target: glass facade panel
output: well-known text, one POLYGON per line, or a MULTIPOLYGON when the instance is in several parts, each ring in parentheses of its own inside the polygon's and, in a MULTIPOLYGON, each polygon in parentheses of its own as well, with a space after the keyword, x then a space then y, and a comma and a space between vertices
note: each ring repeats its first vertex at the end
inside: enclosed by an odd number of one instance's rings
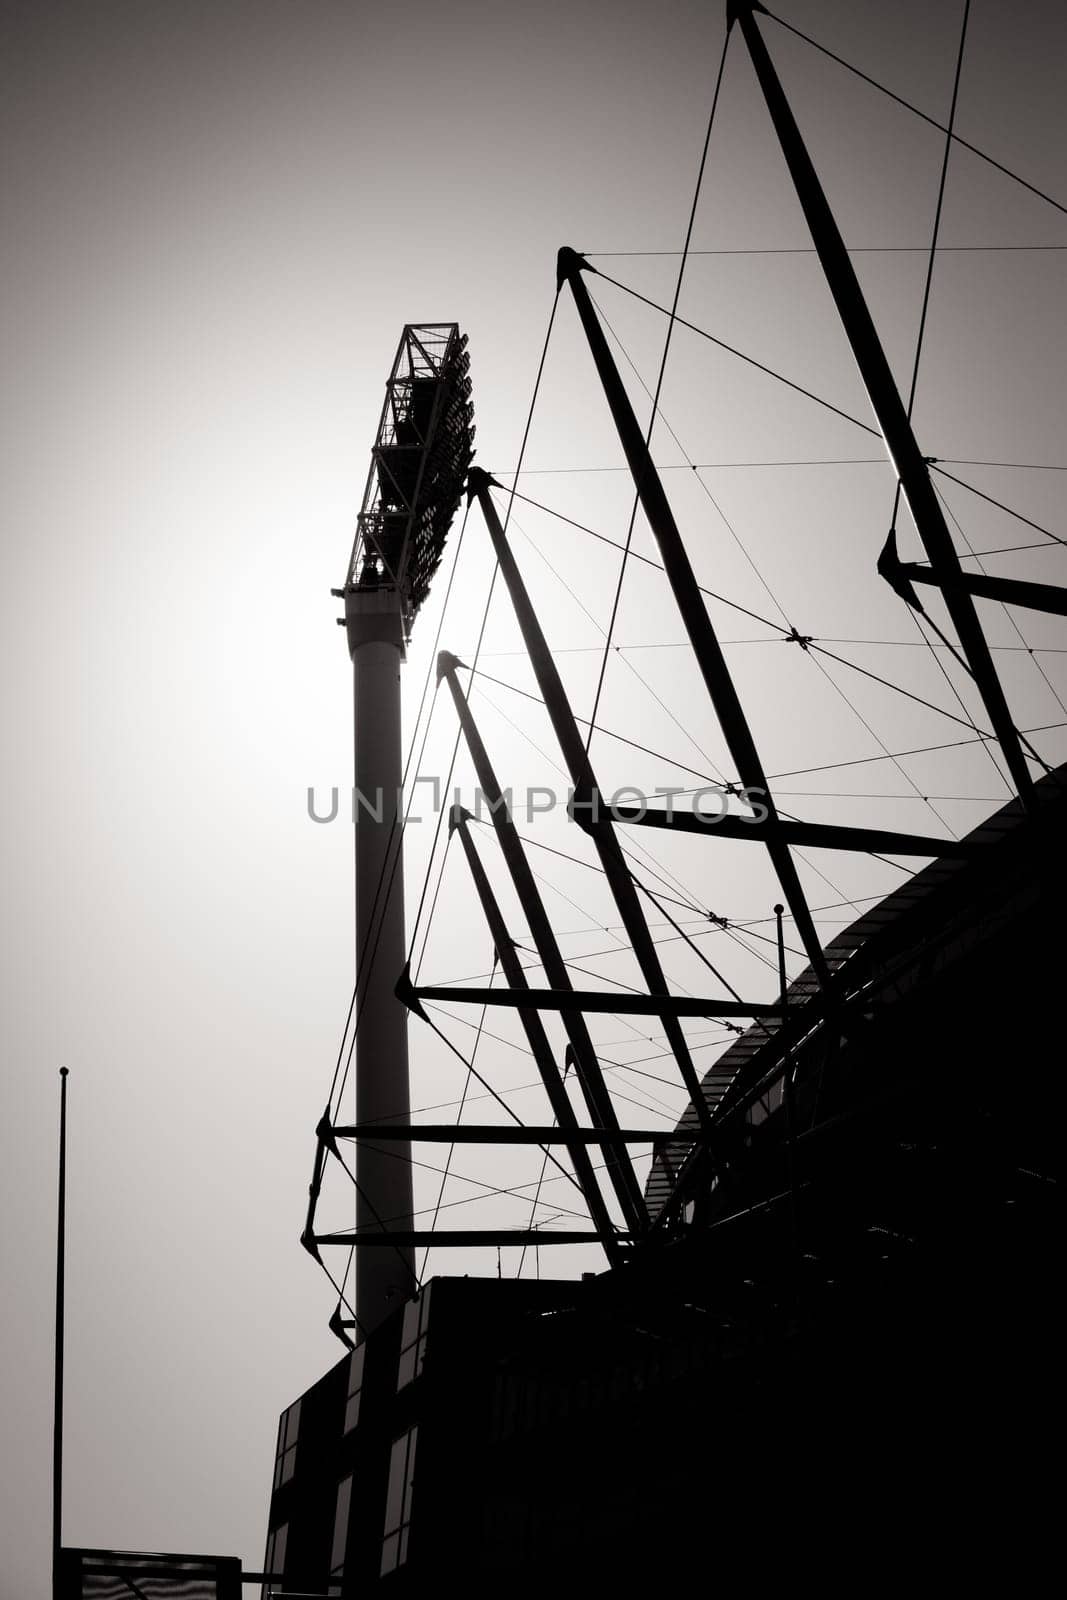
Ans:
POLYGON ((406 1348, 414 1343, 418 1335, 421 1307, 421 1296, 417 1296, 405 1305, 403 1320, 401 1343, 401 1348, 406 1348))
POLYGON ((343 1575, 346 1555, 352 1484, 351 1473, 338 1484, 331 1556, 331 1575, 343 1575))
POLYGON ((415 1357, 416 1345, 401 1352, 398 1366, 397 1387, 398 1391, 412 1381, 415 1375, 415 1357))
POLYGON ((417 1427, 413 1427, 394 1442, 391 1454, 383 1539, 381 1571, 383 1575, 404 1563, 407 1559, 417 1436, 417 1427))
POLYGON ((422 1374, 425 1359, 431 1288, 427 1286, 419 1295, 405 1306, 402 1329, 400 1358, 398 1365, 397 1387, 398 1391, 422 1374))
POLYGON ((299 1399, 282 1415, 279 1425, 276 1461, 273 1484, 275 1489, 292 1478, 294 1472, 301 1406, 299 1399))
POLYGON ((361 1345, 353 1351, 350 1361, 344 1427, 346 1434, 358 1425, 360 1409, 360 1401, 363 1377, 365 1347, 361 1345))
MULTIPOLYGON (((280 1575, 284 1573, 288 1528, 287 1522, 269 1533, 264 1564, 265 1572, 272 1575, 280 1575)), ((281 1592, 280 1585, 268 1583, 261 1589, 261 1600, 265 1600, 281 1592)))
POLYGON ((288 1410, 285 1414, 286 1431, 285 1442, 286 1449, 295 1445, 299 1426, 302 1401, 298 1399, 288 1410))
POLYGON ((387 1533, 399 1527, 402 1518, 403 1500, 403 1489, 406 1464, 407 1434, 393 1443, 390 1462, 385 1519, 385 1529, 387 1533))

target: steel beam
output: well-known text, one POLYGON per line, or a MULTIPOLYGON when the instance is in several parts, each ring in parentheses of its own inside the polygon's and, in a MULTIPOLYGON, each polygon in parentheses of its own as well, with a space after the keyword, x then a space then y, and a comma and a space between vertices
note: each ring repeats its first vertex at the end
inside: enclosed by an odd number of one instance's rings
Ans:
MULTIPOLYGON (((515 1000, 520 1020, 556 1119, 564 1133, 569 1155, 593 1222, 601 1234, 610 1239, 614 1229, 586 1147, 580 1140, 568 1137, 578 1129, 578 1122, 539 1012, 523 1003, 529 991, 529 984, 513 941, 508 932, 497 900, 470 834, 469 815, 462 807, 453 806, 449 820, 450 831, 458 835, 505 979, 515 1000)), ((612 1249, 609 1253, 617 1260, 618 1252, 612 1249)), ((647 1215, 639 1220, 647 1223, 647 1215)))
MULTIPOLYGON (((710 816, 687 810, 664 810, 615 805, 610 808, 615 821, 659 828, 761 843, 767 843, 774 832, 791 845, 868 852, 877 851, 934 858, 945 857, 968 859, 981 855, 988 847, 929 836, 859 827, 849 827, 779 819, 772 825, 769 820, 759 821, 727 816, 710 816)), ((591 830, 601 824, 587 824, 578 816, 578 824, 591 830)))
MULTIPOLYGON (((495 481, 481 469, 473 468, 468 475, 468 496, 479 501, 504 581, 507 587, 543 699, 547 709, 576 793, 591 804, 599 800, 600 792, 589 757, 581 738, 562 682, 489 492, 495 481)), ((648 990, 660 1003, 653 1013, 662 1016, 664 1031, 702 1127, 710 1128, 711 1117, 701 1091, 701 1084, 669 993, 666 979, 631 876, 612 828, 599 829, 593 841, 648 990)))
POLYGON ((757 748, 658 473, 581 275, 590 265, 572 249, 563 248, 558 256, 558 280, 569 284, 641 504, 658 546, 663 567, 742 785, 759 792, 768 811, 767 850, 814 973, 824 987, 830 978, 820 942, 789 847, 777 829, 777 813, 757 748))
MULTIPOLYGON (((316 1235, 316 1243, 321 1246, 360 1247, 387 1246, 400 1249, 472 1247, 483 1246, 502 1248, 510 1246, 537 1245, 605 1244, 604 1236, 597 1232, 581 1231, 473 1229, 469 1230, 406 1230, 359 1233, 336 1233, 316 1235)), ((614 1234, 610 1237, 618 1241, 634 1242, 626 1234, 614 1234)))
POLYGON ((942 509, 845 246, 752 12, 765 9, 749 0, 729 0, 727 25, 738 24, 746 45, 825 276, 917 530, 943 591, 945 603, 1019 795, 1025 802, 1034 784, 969 589, 960 580, 964 575, 942 509))
POLYGON ((628 991, 557 990, 528 988, 519 992, 478 987, 444 986, 412 986, 403 978, 397 987, 397 996, 419 1014, 424 1001, 443 1002, 541 1010, 562 1010, 567 1006, 579 1006, 583 1011, 627 1015, 661 1016, 665 1027, 669 1019, 674 1025, 679 1017, 702 1017, 713 1018, 727 1016, 781 1018, 781 1007, 776 1004, 663 994, 652 995, 628 991))
MULTIPOLYGON (((968 594, 1067 617, 1067 589, 1057 586, 961 570, 957 582, 968 594)), ((932 569, 917 563, 901 562, 888 555, 886 547, 879 562, 879 572, 901 596, 917 607, 917 598, 907 592, 914 583, 937 587, 946 592, 951 583, 932 569)))
POLYGON ((444 1143, 563 1145, 576 1141, 588 1145, 607 1146, 617 1141, 635 1144, 681 1143, 692 1142, 699 1134, 679 1137, 676 1129, 612 1129, 579 1127, 566 1131, 557 1126, 500 1124, 419 1124, 402 1126, 356 1124, 335 1126, 331 1129, 334 1138, 386 1142, 409 1139, 415 1142, 444 1143))
MULTIPOLYGON (((569 973, 511 813, 467 699, 459 685, 457 670, 460 664, 455 656, 443 651, 438 656, 437 677, 448 686, 496 836, 550 987, 564 990, 573 987, 569 973)), ((592 1120, 607 1129, 618 1128, 618 1120, 585 1019, 578 1010, 563 1010, 560 1018, 572 1047, 576 1075, 592 1120)), ((644 1226, 648 1216, 641 1190, 628 1155, 618 1147, 606 1151, 607 1168, 624 1215, 632 1227, 644 1226)))

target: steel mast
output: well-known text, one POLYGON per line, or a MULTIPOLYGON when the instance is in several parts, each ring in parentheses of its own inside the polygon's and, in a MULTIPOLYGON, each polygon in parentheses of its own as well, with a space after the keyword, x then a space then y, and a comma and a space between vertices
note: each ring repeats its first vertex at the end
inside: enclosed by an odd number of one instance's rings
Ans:
MULTIPOLYGON (((391 372, 345 586, 333 593, 344 600, 346 632, 353 669, 355 736, 354 798, 356 931, 355 1088, 357 1124, 410 1122, 407 1010, 393 992, 407 957, 403 873, 403 763, 400 673, 415 616, 437 568, 470 460, 473 433, 467 341, 455 324, 406 325, 391 372)), ((361 1141, 356 1156, 356 1232, 411 1232, 413 1207, 410 1141, 392 1141, 382 1149, 361 1141)), ((366 1334, 417 1287, 411 1246, 398 1240, 393 1248, 356 1249, 355 1288, 357 1323, 366 1334)))

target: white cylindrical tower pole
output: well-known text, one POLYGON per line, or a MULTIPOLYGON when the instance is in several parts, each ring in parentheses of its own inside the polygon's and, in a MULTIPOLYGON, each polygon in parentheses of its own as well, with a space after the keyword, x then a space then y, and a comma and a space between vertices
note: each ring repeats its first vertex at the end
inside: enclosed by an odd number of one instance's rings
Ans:
MULTIPOLYGON (((402 734, 400 669, 405 657, 405 630, 400 598, 395 588, 345 593, 346 625, 353 665, 355 724, 355 844, 357 1029, 355 1051, 356 1117, 358 1124, 383 1120, 404 1124, 410 1122, 407 1011, 393 991, 406 959, 402 831, 402 734)), ((357 1148, 356 1224, 359 1229, 412 1229, 413 1198, 410 1142, 393 1142, 379 1150, 361 1142, 357 1148)), ((373 1247, 356 1251, 356 1313, 363 1331, 369 1331, 417 1288, 411 1247, 373 1247)))
MULTIPOLYGON (((394 1129, 411 1125, 406 1005, 394 993, 407 961, 403 871, 403 765, 400 672, 411 627, 438 566, 472 455, 473 417, 466 339, 455 324, 408 324, 404 329, 389 380, 344 588, 330 591, 345 602, 345 623, 354 676, 355 744, 356 1033, 354 1049, 357 1124, 388 1123, 394 1129)), ((355 1148, 356 1234, 412 1234, 414 1209, 410 1138, 377 1145, 359 1134, 355 1148)), ((412 1246, 373 1240, 355 1249, 356 1329, 366 1334, 418 1290, 412 1246)), ((318 1256, 315 1216, 326 1149, 322 1126, 303 1243, 318 1256)), ((336 1332, 349 1327, 338 1306, 336 1332)))

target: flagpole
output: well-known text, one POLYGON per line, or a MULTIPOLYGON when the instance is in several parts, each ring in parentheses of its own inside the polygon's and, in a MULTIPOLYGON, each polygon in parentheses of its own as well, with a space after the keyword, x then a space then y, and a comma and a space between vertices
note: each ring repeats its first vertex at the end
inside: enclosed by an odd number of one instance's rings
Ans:
POLYGON ((65 1249, 67 1069, 63 1066, 60 1070, 61 1086, 57 1238, 56 1268, 54 1414, 53 1453, 53 1542, 52 1563, 54 1600, 58 1595, 60 1556, 62 1537, 62 1474, 63 1440, 64 1351, 65 1249))

